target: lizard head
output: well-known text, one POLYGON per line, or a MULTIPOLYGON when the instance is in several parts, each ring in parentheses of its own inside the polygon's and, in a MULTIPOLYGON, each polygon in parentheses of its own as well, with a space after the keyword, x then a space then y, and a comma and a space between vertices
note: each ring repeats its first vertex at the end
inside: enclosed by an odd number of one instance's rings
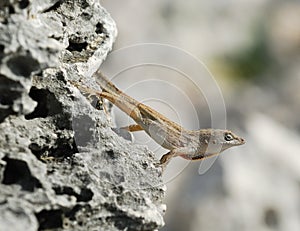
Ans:
POLYGON ((229 148, 234 146, 238 146, 244 144, 245 144, 245 140, 242 138, 238 136, 232 132, 228 130, 219 130, 219 136, 218 134, 216 138, 218 138, 219 142, 222 144, 222 151, 223 151, 229 148))
POLYGON ((232 132, 228 130, 212 129, 211 129, 209 135, 210 133, 209 137, 208 152, 215 152, 215 150, 220 150, 217 152, 221 152, 231 147, 241 145, 245 143, 245 140, 232 132))

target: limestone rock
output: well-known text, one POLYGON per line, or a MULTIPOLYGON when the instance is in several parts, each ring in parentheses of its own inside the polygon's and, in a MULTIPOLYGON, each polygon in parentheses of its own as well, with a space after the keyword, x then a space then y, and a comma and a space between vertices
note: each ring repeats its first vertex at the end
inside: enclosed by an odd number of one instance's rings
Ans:
POLYGON ((37 0, 35 1, 5 1, 0 3, 0 180, 0 230, 150 230, 155 230, 162 226, 165 207, 162 203, 164 190, 158 170, 152 165, 156 161, 152 153, 142 146, 136 146, 120 137, 111 129, 109 120, 104 112, 95 108, 68 80, 90 79, 92 74, 100 65, 110 50, 117 34, 116 25, 110 16, 97 0, 79 0, 69 1, 37 0))

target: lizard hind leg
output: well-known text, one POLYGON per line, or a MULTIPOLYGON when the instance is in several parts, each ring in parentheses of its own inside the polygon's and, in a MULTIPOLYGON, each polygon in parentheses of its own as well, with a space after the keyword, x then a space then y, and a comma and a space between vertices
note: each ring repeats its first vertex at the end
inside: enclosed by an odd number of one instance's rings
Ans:
POLYGON ((132 125, 130 125, 125 127, 121 127, 121 129, 123 129, 129 132, 133 132, 140 131, 144 130, 140 125, 136 124, 132 125))
POLYGON ((143 129, 140 125, 136 124, 135 125, 131 125, 124 127, 118 128, 114 128, 113 131, 114 131, 119 135, 123 137, 125 139, 133 142, 134 140, 134 136, 129 132, 134 132, 143 130, 143 129))

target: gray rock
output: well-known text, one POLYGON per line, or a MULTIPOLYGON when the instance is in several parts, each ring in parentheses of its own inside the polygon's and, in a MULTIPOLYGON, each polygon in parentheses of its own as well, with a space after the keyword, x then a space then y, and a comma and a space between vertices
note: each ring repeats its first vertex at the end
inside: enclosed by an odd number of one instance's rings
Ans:
POLYGON ((165 207, 162 203, 165 189, 159 176, 159 170, 152 165, 157 161, 151 152, 145 147, 134 145, 116 134, 111 128, 111 123, 104 111, 96 109, 68 80, 74 81, 81 79, 92 82, 91 75, 100 65, 110 50, 116 37, 116 25, 107 12, 100 6, 99 1, 76 0, 72 1, 55 1, 6 1, 0 3, 0 180, 0 230, 147 230, 156 230, 164 225, 163 216, 165 207))

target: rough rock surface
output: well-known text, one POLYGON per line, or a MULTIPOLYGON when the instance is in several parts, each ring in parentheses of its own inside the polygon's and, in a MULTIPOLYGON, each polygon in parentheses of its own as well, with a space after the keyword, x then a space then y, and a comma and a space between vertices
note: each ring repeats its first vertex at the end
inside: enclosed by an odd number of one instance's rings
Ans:
POLYGON ((116 26, 108 13, 102 8, 97 0, 84 0, 64 1, 54 0, 16 1, 8 0, 0 2, 0 185, 0 230, 155 230, 163 226, 163 215, 165 207, 162 203, 164 189, 158 171, 152 164, 156 161, 151 153, 145 147, 133 145, 113 132, 106 114, 101 110, 96 110, 84 96, 67 81, 81 78, 89 79, 92 73, 97 69, 111 49, 116 35, 116 26))

